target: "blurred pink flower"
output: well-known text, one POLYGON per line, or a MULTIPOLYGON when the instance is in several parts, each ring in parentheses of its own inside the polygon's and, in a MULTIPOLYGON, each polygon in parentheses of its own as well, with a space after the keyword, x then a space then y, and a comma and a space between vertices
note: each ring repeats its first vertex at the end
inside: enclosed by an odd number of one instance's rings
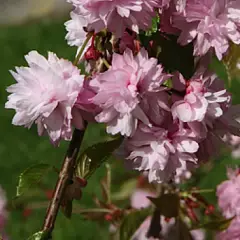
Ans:
POLYGON ((223 141, 228 145, 231 151, 231 154, 232 158, 236 159, 240 158, 240 136, 237 136, 230 134, 223 136, 223 141))
POLYGON ((7 200, 5 194, 5 193, 0 186, 0 238, 3 237, 3 240, 7 240, 8 238, 5 233, 4 230, 6 223, 8 215, 6 208, 7 206, 7 200))
POLYGON ((233 158, 240 158, 240 137, 238 136, 231 135, 231 142, 232 150, 231 154, 233 158))
POLYGON ((239 240, 240 238, 240 227, 239 229, 240 223, 240 217, 238 216, 239 217, 235 217, 231 222, 228 228, 225 230, 217 234, 215 239, 218 240, 239 240))
POLYGON ((178 40, 180 44, 185 45, 193 41, 194 41, 194 55, 200 56, 205 54, 212 48, 214 49, 217 57, 221 61, 223 54, 225 54, 229 47, 229 40, 236 44, 240 44, 240 6, 239 1, 235 0, 191 0, 186 3, 185 11, 181 13, 176 12, 173 20, 174 24, 173 25, 182 31, 180 36, 178 40))
MULTIPOLYGON (((231 102, 222 105, 223 115, 218 118, 214 119, 210 117, 206 117, 204 121, 196 125, 196 121, 191 125, 195 128, 195 133, 199 135, 202 140, 199 144, 199 151, 197 152, 197 156, 200 161, 206 161, 213 157, 215 157, 222 152, 218 150, 226 144, 231 147, 232 146, 231 137, 232 135, 240 137, 240 125, 239 121, 240 113, 240 105, 231 105, 231 102)), ((234 145, 233 148, 234 150, 234 145)))
POLYGON ((155 197, 156 195, 156 194, 147 190, 143 189, 136 189, 132 194, 130 199, 131 205, 132 207, 137 209, 146 208, 150 206, 151 204, 150 200, 146 197, 155 197))
POLYGON ((229 180, 227 180, 218 185, 217 190, 218 204, 224 216, 229 219, 230 218, 234 217, 227 229, 217 234, 216 237, 217 240, 236 240, 240 239, 240 227, 239 229, 240 221, 240 178, 239 169, 234 169, 228 168, 227 173, 229 180))
POLYGON ((83 16, 86 20, 88 24, 87 26, 89 30, 95 30, 96 33, 106 28, 111 32, 112 32, 118 37, 122 36, 126 28, 128 28, 138 33, 139 29, 145 30, 150 27, 152 22, 152 18, 155 14, 154 8, 160 6, 159 0, 136 0, 138 1, 130 0, 100 0, 68 0, 68 2, 72 3, 78 10, 79 15, 83 16))
MULTIPOLYGON (((131 239, 132 240, 155 240, 156 238, 150 237, 149 239, 147 236, 147 235, 151 222, 151 218, 149 215, 149 217, 145 219, 145 220, 140 226, 136 232, 134 234, 131 239)), ((164 240, 170 228, 174 225, 175 219, 173 218, 169 221, 171 222, 166 222, 164 219, 164 217, 162 217, 159 219, 159 223, 161 223, 161 237, 159 238, 157 238, 158 240, 164 240)))
MULTIPOLYGON (((136 189, 133 193, 130 200, 131 202, 131 206, 134 208, 138 209, 145 208, 149 207, 151 203, 147 198, 148 196, 151 197, 155 197, 156 193, 148 191, 149 190, 143 189, 136 189)), ((163 240, 174 239, 176 232, 174 228, 175 228, 175 218, 172 218, 168 221, 166 221, 164 216, 161 216, 159 220, 159 221, 161 225, 161 236, 163 237, 159 238, 163 240)), ((145 220, 140 226, 131 239, 134 240, 154 240, 154 238, 147 238, 146 236, 150 226, 151 221, 151 217, 150 216, 145 219, 145 220)), ((199 229, 191 231, 191 234, 194 240, 204 240, 205 238, 205 234, 203 230, 199 229)))
MULTIPOLYGON (((12 122, 15 125, 22 125, 29 128, 34 122, 37 124, 39 136, 46 132, 48 133, 53 144, 57 145, 61 139, 70 140, 72 135, 71 123, 72 119, 72 109, 83 86, 84 78, 77 67, 73 66, 71 62, 63 59, 59 59, 56 55, 50 52, 47 59, 46 59, 34 50, 25 56, 30 67, 24 67, 16 68, 16 72, 10 71, 17 82, 17 83, 7 88, 8 92, 13 93, 8 97, 8 101, 5 106, 7 108, 15 109, 16 113, 12 122)), ((83 127, 81 115, 78 119, 74 119, 78 122, 78 127, 83 127)))
POLYGON ((147 51, 143 49, 134 57, 131 50, 127 49, 123 55, 113 54, 112 64, 111 68, 107 71, 98 75, 90 81, 90 85, 97 93, 93 100, 94 103, 99 106, 102 110, 96 117, 96 121, 107 123, 107 132, 113 134, 121 133, 122 135, 129 136, 133 135, 137 127, 138 122, 140 121, 151 127, 151 124, 141 105, 142 99, 150 97, 147 95, 156 94, 160 100, 154 103, 160 107, 165 105, 163 102, 161 106, 161 95, 164 88, 160 85, 171 75, 165 74, 164 75, 162 66, 157 64, 157 59, 148 57, 147 51))
MULTIPOLYGON (((177 239, 179 233, 178 232, 176 228, 175 221, 174 217, 169 220, 171 221, 165 221, 165 219, 162 215, 159 220, 159 221, 161 225, 161 236, 158 238, 157 239, 152 237, 148 238, 147 235, 150 225, 151 221, 151 217, 148 217, 140 226, 131 239, 132 240, 157 240, 170 240, 177 239)), ((198 230, 194 230, 190 231, 193 240, 205 240, 205 232, 201 229, 196 229, 198 230)))
MULTIPOLYGON (((156 193, 143 189, 136 189, 133 193, 130 200, 131 200, 131 206, 134 208, 140 209, 141 208, 146 208, 150 206, 151 204, 150 200, 148 200, 148 196, 152 197, 156 197, 156 193)), ((151 217, 149 215, 134 234, 131 239, 132 240, 145 240, 149 239, 150 240, 154 240, 154 238, 147 238, 146 236, 150 226, 151 221, 151 217)), ((173 218, 168 222, 165 221, 163 215, 161 218, 160 216, 159 222, 161 222, 161 235, 166 235, 170 227, 174 225, 175 219, 173 218)))
POLYGON ((217 188, 218 204, 223 214, 226 218, 230 218, 235 216, 236 215, 240 216, 240 178, 239 169, 233 170, 235 169, 228 169, 227 173, 229 180, 227 180, 221 183, 217 188))

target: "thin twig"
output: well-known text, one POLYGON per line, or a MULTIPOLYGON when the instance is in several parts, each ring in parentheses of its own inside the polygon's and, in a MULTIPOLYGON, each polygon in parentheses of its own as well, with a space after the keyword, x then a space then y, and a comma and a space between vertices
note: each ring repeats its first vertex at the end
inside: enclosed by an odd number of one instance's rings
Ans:
MULTIPOLYGON (((48 208, 45 218, 43 226, 43 231, 48 233, 46 238, 51 239, 52 232, 54 228, 54 226, 59 209, 66 190, 67 186, 72 183, 73 176, 75 168, 76 163, 76 159, 83 139, 84 134, 84 130, 82 131, 75 129, 73 135, 72 139, 70 143, 60 172, 59 177, 54 190, 53 197, 48 208)), ((73 63, 76 67, 89 41, 94 33, 90 32, 87 37, 77 55, 73 63)))
POLYGON ((102 58, 102 60, 104 64, 107 68, 108 70, 111 66, 105 58, 102 58))
POLYGON ((46 231, 48 234, 48 238, 51 238, 51 236, 59 209, 67 186, 71 184, 74 172, 77 157, 81 143, 83 139, 84 133, 84 131, 82 131, 75 129, 73 135, 71 142, 70 142, 68 150, 63 163, 62 168, 59 174, 59 176, 54 192, 53 197, 51 201, 48 209, 46 215, 43 226, 43 231, 46 231))
POLYGON ((89 41, 92 37, 94 33, 93 32, 89 32, 87 37, 82 46, 81 47, 81 48, 78 53, 73 64, 76 66, 78 65, 80 58, 81 58, 85 48, 86 48, 87 45, 89 41))

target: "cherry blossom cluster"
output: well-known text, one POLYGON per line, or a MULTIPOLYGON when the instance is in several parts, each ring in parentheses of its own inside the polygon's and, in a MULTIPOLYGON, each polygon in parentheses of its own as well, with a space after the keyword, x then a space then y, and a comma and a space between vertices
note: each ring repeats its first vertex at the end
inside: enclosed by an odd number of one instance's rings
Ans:
POLYGON ((164 73, 161 65, 157 64, 157 59, 148 58, 147 50, 142 49, 135 57, 128 48, 123 55, 113 54, 112 65, 110 69, 96 76, 90 81, 90 85, 94 87, 97 94, 93 99, 94 103, 100 107, 101 111, 96 116, 96 121, 106 123, 108 134, 120 134, 126 137, 124 141, 126 153, 126 158, 133 168, 142 171, 148 171, 150 182, 155 181, 160 182, 189 176, 189 171, 202 161, 206 160, 213 155, 220 140, 224 141, 224 137, 231 134, 239 135, 239 123, 234 117, 237 112, 238 106, 231 106, 231 97, 224 87, 223 83, 217 76, 201 66, 196 72, 192 78, 187 80, 178 72, 171 75, 164 73), (172 88, 165 86, 171 82, 172 88))
POLYGON ((169 7, 172 9, 164 10, 168 12, 164 14, 170 17, 170 21, 164 21, 163 29, 170 29, 171 32, 180 33, 178 40, 180 44, 185 45, 193 41, 194 43, 194 55, 201 56, 207 53, 211 48, 214 52, 220 61, 227 51, 231 42, 236 44, 240 44, 240 5, 239 1, 235 0, 185 0, 179 5, 169 7))
POLYGON ((81 40, 84 35, 83 25, 85 30, 98 32, 106 28, 118 38, 123 37, 126 27, 137 33, 141 30, 147 30, 151 25, 151 18, 156 15, 156 9, 161 18, 160 31, 161 31, 179 36, 178 40, 180 44, 185 45, 194 41, 194 55, 199 56, 205 55, 208 51, 213 50, 218 58, 221 59, 228 49, 231 41, 236 44, 240 44, 240 3, 236 0, 147 0, 140 0, 136 1, 130 0, 123 0, 119 1, 113 0, 105 0, 101 1, 93 0, 68 0, 75 8, 71 15, 72 19, 66 23, 68 33, 67 38, 70 44, 78 46, 82 44, 81 40))
POLYGON ((68 32, 66 36, 69 45, 79 47, 77 60, 85 61, 88 76, 84 76, 77 66, 66 60, 60 59, 53 53, 49 53, 47 59, 35 51, 31 52, 25 57, 29 67, 20 67, 11 72, 17 83, 7 88, 7 92, 11 93, 5 107, 14 109, 16 113, 13 119, 13 124, 29 127, 36 122, 39 135, 48 134, 52 143, 58 146, 61 140, 71 140, 73 127, 80 129, 85 128, 85 122, 93 121, 106 124, 106 131, 113 135, 119 134, 123 136, 123 147, 127 165, 134 169, 147 172, 150 182, 166 182, 173 181, 178 182, 191 176, 191 171, 201 163, 212 157, 219 147, 219 143, 232 143, 228 140, 231 135, 240 136, 240 125, 238 121, 240 110, 239 106, 232 106, 230 93, 225 89, 224 84, 216 75, 208 70, 208 57, 214 54, 220 59, 227 53, 230 43, 240 44, 240 5, 238 0, 136 0, 68 0, 74 8, 69 21, 65 23, 68 32), (177 36, 179 44, 184 45, 192 43, 194 47, 195 65, 195 72, 188 80, 178 71, 171 72, 163 67, 158 58, 150 57, 148 50, 144 48, 138 37, 139 32, 150 29, 153 17, 159 17, 160 21, 157 33, 173 34, 177 36), (112 47, 103 51, 99 49, 97 43, 105 33, 110 33, 108 43, 112 47), (85 40, 92 38, 89 42, 85 40))

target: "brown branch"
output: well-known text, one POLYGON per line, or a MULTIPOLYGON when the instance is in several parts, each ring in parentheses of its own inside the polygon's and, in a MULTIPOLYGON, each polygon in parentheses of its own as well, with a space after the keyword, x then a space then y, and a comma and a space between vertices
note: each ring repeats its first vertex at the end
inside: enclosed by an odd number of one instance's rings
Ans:
POLYGON ((73 135, 73 136, 68 148, 67 153, 64 160, 61 171, 60 170, 59 176, 54 192, 53 197, 48 208, 44 222, 43 229, 44 232, 45 230, 48 234, 48 238, 51 238, 51 236, 59 209, 67 186, 72 183, 72 180, 76 163, 76 159, 83 139, 84 133, 84 131, 82 131, 75 129, 73 135))

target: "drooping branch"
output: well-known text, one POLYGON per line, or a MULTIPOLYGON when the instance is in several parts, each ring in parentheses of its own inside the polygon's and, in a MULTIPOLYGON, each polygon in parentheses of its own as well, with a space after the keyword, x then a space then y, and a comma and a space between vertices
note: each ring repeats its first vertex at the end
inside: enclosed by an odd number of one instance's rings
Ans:
POLYGON ((72 183, 72 180, 76 163, 76 159, 83 139, 84 133, 84 131, 82 131, 75 129, 73 135, 73 136, 68 148, 67 153, 64 159, 63 163, 56 186, 55 187, 53 197, 48 208, 44 222, 43 227, 43 231, 46 231, 49 238, 50 238, 52 233, 58 212, 66 189, 68 185, 72 183))

